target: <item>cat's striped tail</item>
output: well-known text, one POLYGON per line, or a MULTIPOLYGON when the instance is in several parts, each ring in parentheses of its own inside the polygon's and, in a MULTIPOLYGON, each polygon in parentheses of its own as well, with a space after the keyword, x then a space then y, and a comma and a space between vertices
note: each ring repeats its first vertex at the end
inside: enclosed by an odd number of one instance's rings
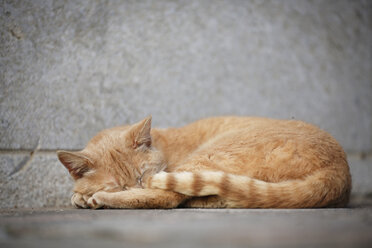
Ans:
POLYGON ((285 181, 276 183, 271 183, 255 179, 245 176, 241 176, 220 172, 207 171, 193 172, 173 172, 171 173, 161 172, 152 176, 146 183, 146 188, 154 188, 174 191, 183 194, 191 196, 203 196, 216 195, 220 196, 228 201, 228 207, 243 208, 300 208, 323 207, 341 207, 346 205, 349 198, 351 186, 351 179, 349 174, 340 172, 334 169, 321 169, 308 176, 303 179, 285 181))

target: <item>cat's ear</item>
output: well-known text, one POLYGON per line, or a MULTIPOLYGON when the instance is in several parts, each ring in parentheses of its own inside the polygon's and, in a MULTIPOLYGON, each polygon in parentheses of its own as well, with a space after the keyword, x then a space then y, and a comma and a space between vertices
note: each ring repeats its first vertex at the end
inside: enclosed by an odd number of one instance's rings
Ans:
POLYGON ((144 145, 148 147, 151 146, 151 141, 152 143, 151 136, 151 123, 152 117, 150 116, 136 124, 131 128, 132 137, 133 137, 132 143, 132 147, 135 148, 144 145))
POLYGON ((66 168, 69 172, 72 177, 76 180, 82 177, 83 177, 84 173, 88 172, 91 168, 90 165, 92 164, 90 159, 85 155, 81 152, 58 151, 57 151, 57 156, 60 161, 66 168))

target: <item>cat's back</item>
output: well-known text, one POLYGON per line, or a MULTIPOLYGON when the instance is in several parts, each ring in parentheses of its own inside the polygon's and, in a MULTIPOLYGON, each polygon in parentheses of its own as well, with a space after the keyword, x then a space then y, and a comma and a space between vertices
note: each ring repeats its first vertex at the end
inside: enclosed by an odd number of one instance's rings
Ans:
MULTIPOLYGON (((181 128, 168 129, 161 135, 165 141, 161 142, 163 148, 169 156, 178 158, 174 161, 181 161, 190 154, 195 152, 206 153, 214 153, 218 150, 244 157, 244 161, 248 159, 253 160, 261 159, 260 163, 269 158, 273 158, 277 154, 301 154, 301 156, 310 156, 315 159, 318 157, 325 157, 329 160, 336 157, 341 160, 346 160, 346 156, 342 148, 334 138, 328 133, 313 125, 302 121, 292 120, 281 120, 258 117, 221 116, 223 117, 213 117, 197 121, 181 128)), ((291 159, 290 155, 287 159, 291 159)))
POLYGON ((268 152, 278 147, 291 146, 296 146, 296 149, 301 149, 304 153, 309 150, 319 153, 335 153, 344 158, 345 156, 343 149, 339 144, 330 134, 314 125, 302 121, 294 120, 282 120, 259 117, 249 117, 228 116, 224 117, 214 117, 201 120, 191 124, 184 130, 200 138, 199 144, 202 145, 208 143, 215 147, 217 145, 238 147, 242 146, 249 147, 255 146, 255 150, 260 147, 268 152))
POLYGON ((281 120, 257 117, 240 117, 228 116, 226 117, 215 117, 201 120, 190 125, 186 131, 194 136, 194 141, 199 139, 194 151, 200 153, 216 154, 216 152, 221 152, 235 158, 247 167, 251 167, 251 164, 255 164, 255 168, 259 170, 262 166, 268 166, 271 168, 278 168, 287 167, 291 164, 298 166, 296 159, 299 158, 303 162, 304 171, 310 168, 316 169, 328 164, 336 163, 338 167, 348 168, 346 160, 346 156, 340 144, 328 133, 313 125, 302 121, 292 120, 281 120))

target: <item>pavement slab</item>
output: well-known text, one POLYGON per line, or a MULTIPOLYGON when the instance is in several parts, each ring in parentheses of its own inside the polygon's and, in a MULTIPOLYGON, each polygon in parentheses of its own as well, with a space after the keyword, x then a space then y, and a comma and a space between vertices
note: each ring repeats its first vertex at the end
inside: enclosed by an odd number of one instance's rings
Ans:
POLYGON ((256 209, 184 209, 162 210, 87 210, 67 208, 63 209, 25 209, 21 210, 7 209, 0 210, 0 247, 151 247, 249 247, 372 247, 372 208, 322 209, 275 210, 271 209, 262 210, 256 209))
POLYGON ((73 181, 67 171, 58 160, 55 152, 12 152, 8 153, 0 153, 0 208, 27 208, 58 207, 70 205, 70 198, 72 193, 73 181))

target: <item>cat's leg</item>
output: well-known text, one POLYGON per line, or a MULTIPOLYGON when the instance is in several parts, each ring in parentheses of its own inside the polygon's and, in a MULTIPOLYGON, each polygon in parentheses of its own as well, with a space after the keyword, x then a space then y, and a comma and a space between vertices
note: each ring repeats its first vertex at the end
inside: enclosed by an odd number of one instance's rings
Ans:
POLYGON ((208 196, 204 197, 194 197, 186 201, 182 204, 181 203, 180 207, 191 208, 226 208, 231 207, 228 201, 225 199, 219 196, 208 196))
POLYGON ((182 203, 190 197, 185 195, 170 191, 166 191, 158 189, 148 189, 134 188, 129 190, 117 192, 107 192, 101 191, 94 194, 87 202, 90 207, 95 209, 98 208, 176 208, 182 203))

